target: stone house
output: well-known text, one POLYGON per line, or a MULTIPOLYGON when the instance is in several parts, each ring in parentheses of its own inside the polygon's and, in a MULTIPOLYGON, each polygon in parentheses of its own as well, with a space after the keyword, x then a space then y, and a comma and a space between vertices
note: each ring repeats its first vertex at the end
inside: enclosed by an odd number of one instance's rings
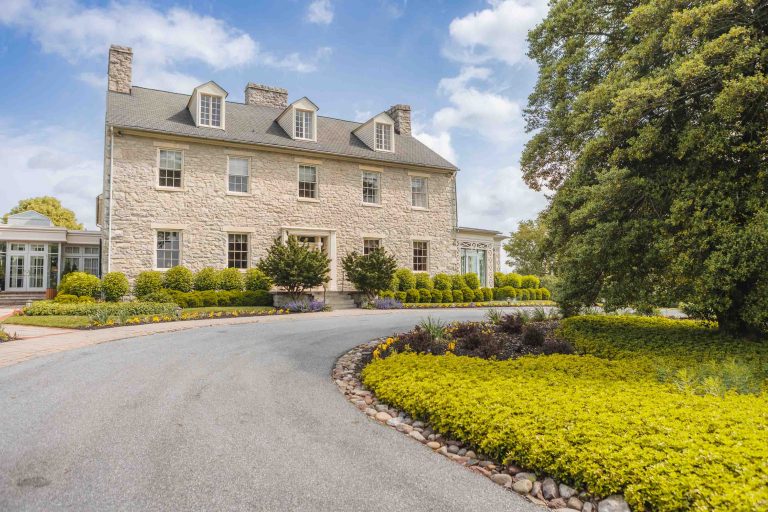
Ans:
POLYGON ((248 82, 243 103, 227 101, 228 92, 212 81, 200 85, 186 95, 139 87, 131 84, 132 49, 112 45, 109 54, 103 193, 99 196, 98 219, 102 235, 102 271, 122 271, 131 279, 146 269, 164 270, 180 263, 195 271, 207 266, 245 269, 255 265, 275 238, 293 235, 327 253, 332 263, 329 290, 349 290, 340 261, 350 251, 364 252, 382 246, 396 257, 400 266, 423 272, 478 272, 490 287, 500 259, 500 232, 457 226, 456 167, 411 135, 411 107, 397 104, 362 123, 321 116, 317 105, 305 96, 290 102, 287 90, 248 82))

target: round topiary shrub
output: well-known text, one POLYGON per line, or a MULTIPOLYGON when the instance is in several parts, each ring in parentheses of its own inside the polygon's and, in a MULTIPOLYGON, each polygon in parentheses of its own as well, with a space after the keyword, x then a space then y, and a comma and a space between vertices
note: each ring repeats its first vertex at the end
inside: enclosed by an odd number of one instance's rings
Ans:
POLYGON ((464 298, 462 290, 456 289, 455 288, 452 292, 453 299, 452 302, 459 303, 464 301, 464 298))
POLYGON ((520 299, 524 301, 531 300, 530 291, 531 290, 525 289, 521 289, 520 292, 520 299))
POLYGON ((111 302, 119 302, 124 296, 128 294, 130 287, 127 277, 122 272, 111 272, 104 275, 101 285, 105 300, 111 302))
POLYGON ((247 270, 245 274, 245 289, 248 291, 269 291, 272 287, 273 284, 271 280, 265 273, 258 269, 254 268, 247 270))
POLYGON ((418 303, 420 300, 420 295, 418 290, 416 289, 410 289, 406 291, 406 301, 404 302, 411 303, 418 303))
POLYGON ((466 287, 466 282, 463 275, 457 274, 451 276, 452 284, 452 289, 457 290, 459 290, 466 287))
POLYGON ((450 290, 452 287, 452 281, 451 277, 447 274, 443 273, 439 273, 434 276, 433 281, 434 285, 434 289, 443 291, 446 290, 450 290))
POLYGON ((405 303, 407 298, 407 296, 406 292, 402 291, 396 291, 398 292, 394 292, 395 299, 401 303, 405 303))
POLYGON ((523 288, 522 282, 522 278, 519 274, 513 273, 509 273, 511 274, 506 275, 504 279, 504 285, 509 286, 515 288, 523 288))
POLYGON ((479 278, 477 274, 473 273, 468 273, 463 275, 464 280, 466 284, 469 288, 473 290, 477 290, 481 288, 481 283, 479 278))
POLYGON ((242 291, 244 286, 244 281, 242 273, 237 268, 226 268, 219 272, 219 289, 227 291, 242 291))
POLYGON ((423 303, 431 303, 432 297, 431 291, 429 289, 423 288, 418 290, 419 294, 420 302, 423 303))
POLYGON ((198 291, 215 290, 219 288, 219 273, 213 267, 205 267, 196 273, 194 279, 194 289, 198 291))
POLYGON ((521 277, 521 288, 534 289, 538 288, 540 286, 540 282, 539 278, 533 275, 527 275, 521 277))
POLYGON ((395 278, 397 279, 398 285, 398 290, 407 292, 408 290, 415 289, 416 283, 416 279, 413 272, 409 269, 405 268, 402 268, 395 271, 395 278))
POLYGON ((442 290, 442 302, 445 303, 451 303, 455 300, 454 299, 452 290, 448 289, 449 290, 442 290))
POLYGON ((462 293, 462 294, 464 302, 471 302, 475 300, 474 290, 473 290, 468 287, 465 287, 461 289, 462 293))
POLYGON ((139 273, 134 282, 134 295, 138 298, 142 298, 147 295, 159 291, 163 286, 163 276, 161 272, 155 271, 146 271, 139 273))
POLYGON ((436 289, 431 291, 432 301, 432 303, 441 303, 443 300, 443 291, 438 289, 436 289))
POLYGON ((501 288, 506 285, 506 276, 505 274, 500 272, 496 272, 495 274, 494 272, 494 288, 501 288))
POLYGON ((395 294, 394 292, 390 290, 385 290, 387 291, 383 291, 378 294, 378 297, 382 299, 393 299, 395 298, 395 294))
POLYGON ((415 274, 416 283, 415 288, 420 289, 432 290, 434 288, 434 284, 431 278, 428 273, 420 272, 415 274))
POLYGON ((184 292, 188 292, 192 290, 194 281, 194 275, 190 270, 182 266, 175 266, 164 273, 163 282, 163 287, 169 289, 184 292))
POLYGON ((545 300, 550 300, 551 298, 551 292, 546 288, 541 288, 542 295, 542 299, 545 300))
POLYGON ((493 289, 489 288, 482 288, 481 290, 483 294, 483 297, 485 301, 491 301, 495 298, 494 297, 493 289))
POLYGON ((478 289, 474 291, 474 300, 477 302, 481 302, 485 301, 485 296, 482 290, 478 289))
POLYGON ((388 290, 392 291, 394 292, 399 291, 399 278, 398 280, 396 273, 392 278, 389 285, 388 290))
POLYGON ((72 272, 65 275, 62 279, 59 285, 58 291, 63 294, 74 295, 80 297, 84 296, 95 297, 101 292, 101 282, 97 276, 84 272, 72 272))

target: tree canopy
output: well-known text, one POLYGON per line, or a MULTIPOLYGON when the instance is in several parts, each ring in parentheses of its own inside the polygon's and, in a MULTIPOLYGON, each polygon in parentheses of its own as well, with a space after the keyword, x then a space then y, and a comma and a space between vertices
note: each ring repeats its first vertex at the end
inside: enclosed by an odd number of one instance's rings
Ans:
POLYGON ((694 0, 686 3, 663 0, 560 0, 553 3, 546 19, 529 34, 530 55, 539 65, 539 77, 526 112, 528 130, 536 132, 526 146, 521 162, 525 180, 535 189, 546 188, 556 191, 544 217, 549 248, 555 253, 561 283, 558 298, 568 308, 603 300, 608 308, 680 300, 692 302, 716 316, 723 330, 742 333, 768 328, 768 76, 768 3, 758 0, 694 0))
POLYGON ((293 300, 298 300, 305 290, 322 285, 329 281, 330 265, 330 260, 324 252, 311 248, 306 244, 302 243, 294 236, 289 236, 285 242, 279 237, 275 239, 266 256, 259 261, 258 268, 272 280, 276 286, 284 288, 293 300))
POLYGON ((343 258, 342 263, 347 278, 359 292, 363 293, 370 302, 380 291, 387 289, 390 285, 397 269, 397 263, 394 257, 381 248, 376 248, 366 255, 362 255, 354 251, 343 258))
POLYGON ((517 273, 542 276, 552 273, 553 260, 546 252, 545 242, 546 238, 546 227, 537 219, 519 222, 516 232, 512 232, 504 247, 508 257, 507 264, 513 267, 517 273))
POLYGON ((42 196, 22 200, 6 214, 3 217, 3 222, 7 223, 8 216, 32 210, 48 217, 56 226, 65 227, 69 229, 78 230, 83 229, 83 225, 77 221, 75 214, 73 211, 63 207, 60 201, 54 197, 48 196, 42 196))

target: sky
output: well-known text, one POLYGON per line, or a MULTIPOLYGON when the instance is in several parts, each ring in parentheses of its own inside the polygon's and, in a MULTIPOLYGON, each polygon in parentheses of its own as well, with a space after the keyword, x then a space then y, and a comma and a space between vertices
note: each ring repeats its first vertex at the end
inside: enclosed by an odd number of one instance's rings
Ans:
POLYGON ((459 225, 511 232, 519 221, 532 218, 545 206, 546 198, 523 184, 519 167, 520 154, 528 137, 522 113, 537 77, 536 65, 526 57, 526 33, 547 14, 547 0, 430 1, 402 0, 260 0, 163 2, 60 0, 0 0, 0 213, 6 212, 24 197, 55 195, 89 228, 95 228, 95 200, 102 186, 107 55, 110 44, 129 46, 134 50, 133 85, 189 93, 195 86, 213 79, 229 92, 229 101, 242 101, 244 88, 249 81, 288 88, 290 101, 306 96, 320 107, 319 115, 363 121, 397 103, 411 104, 414 135, 459 167, 459 225))

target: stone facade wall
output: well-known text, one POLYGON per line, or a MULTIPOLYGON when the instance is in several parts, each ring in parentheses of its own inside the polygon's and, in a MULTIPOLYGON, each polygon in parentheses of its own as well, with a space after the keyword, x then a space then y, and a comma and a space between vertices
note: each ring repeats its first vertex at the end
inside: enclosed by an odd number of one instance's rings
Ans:
MULTIPOLYGON (((459 271, 453 232, 455 224, 455 182, 451 174, 429 173, 429 211, 411 209, 410 175, 407 170, 394 167, 382 168, 381 207, 363 206, 362 201, 361 167, 358 163, 315 157, 308 160, 295 155, 264 151, 249 151, 199 143, 174 143, 141 136, 123 135, 114 139, 114 215, 113 219, 111 270, 123 272, 132 280, 141 271, 153 268, 155 263, 155 231, 162 226, 179 227, 182 232, 182 264, 195 271, 206 266, 224 268, 227 262, 227 232, 250 231, 250 264, 255 264, 282 229, 290 227, 335 230, 337 289, 350 289, 351 285, 342 282, 341 257, 354 250, 362 252, 364 238, 381 238, 383 246, 397 257, 399 266, 411 267, 412 240, 429 240, 429 271, 455 273, 459 271), (158 190, 157 163, 159 148, 182 149, 184 159, 183 191, 158 190), (251 194, 244 196, 227 194, 227 156, 251 158, 251 194), (319 202, 306 202, 298 199, 298 165, 304 161, 318 167, 319 202)), ((103 261, 108 259, 106 243, 103 261)))
POLYGON ((282 108, 287 107, 288 92, 286 89, 258 84, 250 83, 246 86, 245 93, 245 104, 266 106, 282 108))
POLYGON ((132 49, 114 45, 110 47, 109 55, 108 74, 108 90, 121 93, 130 93, 132 78, 132 49))

